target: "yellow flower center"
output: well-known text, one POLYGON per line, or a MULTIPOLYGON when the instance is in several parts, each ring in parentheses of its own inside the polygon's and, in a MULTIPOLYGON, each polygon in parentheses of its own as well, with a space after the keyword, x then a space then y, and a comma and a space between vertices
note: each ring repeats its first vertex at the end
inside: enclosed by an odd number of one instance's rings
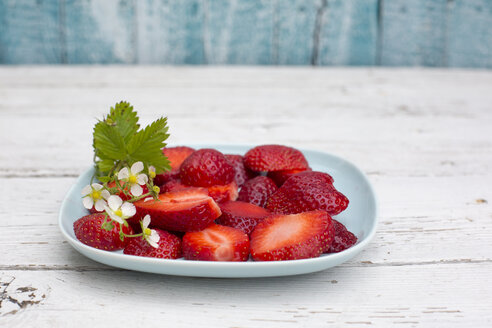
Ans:
POLYGON ((117 209, 119 210, 114 211, 114 214, 117 216, 122 217, 123 214, 121 209, 117 209))
POLYGON ((146 228, 144 232, 146 236, 152 235, 151 234, 151 229, 147 228, 146 228))
POLYGON ((149 174, 150 178, 153 178, 151 179, 155 178, 156 174, 156 172, 154 171, 150 171, 149 174))
POLYGON ((157 186, 153 186, 153 191, 158 194, 159 192, 160 194, 160 188, 157 186))
POLYGON ((95 200, 97 200, 101 199, 101 192, 96 190, 93 190, 91 194, 91 198, 95 200))
POLYGON ((134 175, 130 175, 129 178, 129 183, 132 184, 136 184, 137 182, 137 177, 134 175))

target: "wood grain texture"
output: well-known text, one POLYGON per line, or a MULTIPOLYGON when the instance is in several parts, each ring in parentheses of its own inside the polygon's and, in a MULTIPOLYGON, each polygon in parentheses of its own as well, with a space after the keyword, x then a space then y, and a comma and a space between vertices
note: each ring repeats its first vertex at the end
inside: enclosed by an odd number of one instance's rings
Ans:
POLYGON ((63 15, 65 42, 66 62, 72 64, 101 63, 135 63, 135 45, 133 32, 134 28, 134 5, 132 0, 108 0, 102 1, 80 0, 65 0, 60 3, 63 15))
POLYGON ((449 25, 448 36, 449 40, 448 51, 448 64, 452 67, 481 67, 492 68, 492 52, 491 48, 492 42, 492 2, 487 0, 474 0, 470 1, 456 0, 450 3, 450 9, 448 27, 449 25))
POLYGON ((69 317, 73 327, 127 325, 146 325, 163 322, 174 327, 201 326, 204 322, 215 327, 324 327, 328 326, 487 327, 492 324, 492 289, 488 281, 492 267, 492 141, 490 137, 492 73, 487 71, 403 69, 148 67, 20 67, 0 67, 0 192, 3 196, 0 208, 0 327, 23 327, 35 321, 38 327, 64 327, 69 317), (367 173, 378 195, 380 211, 378 231, 370 245, 355 258, 337 267, 317 273, 292 277, 226 280, 164 276, 120 270, 91 261, 78 253, 64 241, 57 224, 58 213, 63 197, 76 178, 91 162, 91 126, 110 106, 123 98, 133 102, 144 124, 160 115, 168 115, 172 145, 202 142, 259 143, 282 143, 334 153, 353 162, 367 173))
POLYGON ((318 33, 319 44, 316 50, 318 53, 313 54, 313 64, 318 65, 373 65, 376 63, 377 31, 377 0, 323 0, 318 11, 318 24, 314 33, 318 33))
POLYGON ((448 0, 420 0, 416 1, 394 0, 389 1, 383 1, 382 8, 382 34, 381 64, 385 66, 446 66, 447 42, 447 24, 448 0))
POLYGON ((46 64, 59 63, 63 62, 62 54, 63 52, 63 37, 60 33, 61 20, 59 7, 57 1, 47 1, 25 0, 20 1, 12 0, 2 0, 0 3, 0 63, 9 64, 22 64, 26 63, 37 64, 46 64))

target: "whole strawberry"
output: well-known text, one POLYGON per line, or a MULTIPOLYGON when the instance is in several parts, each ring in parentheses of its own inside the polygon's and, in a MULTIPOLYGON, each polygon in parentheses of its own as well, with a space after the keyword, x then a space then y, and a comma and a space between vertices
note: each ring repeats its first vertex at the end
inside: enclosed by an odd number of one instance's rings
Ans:
MULTIPOLYGON (((119 233, 120 229, 120 224, 113 221, 113 227, 109 232, 101 227, 105 218, 105 214, 99 213, 95 214, 91 214, 83 217, 74 222, 74 229, 75 235, 79 241, 89 246, 100 249, 110 251, 116 250, 124 248, 128 240, 121 241, 119 233)), ((131 227, 123 226, 122 231, 126 234, 133 234, 133 231, 131 227)))
POLYGON ((274 182, 269 178, 265 176, 259 176, 249 180, 244 184, 239 193, 237 200, 250 203, 258 206, 265 207, 266 203, 270 196, 276 192, 278 188, 274 182))
POLYGON ((307 161, 302 153, 298 150, 294 148, 281 145, 261 145, 263 146, 258 146, 251 149, 244 155, 244 162, 245 166, 254 171, 276 171, 283 170, 306 169, 309 167, 307 161))
POLYGON ((306 169, 298 169, 290 170, 274 171, 268 172, 267 176, 273 180, 276 184, 280 188, 286 180, 292 176, 298 173, 306 171, 312 171, 310 167, 306 169))
POLYGON ((239 155, 226 154, 225 156, 227 160, 231 163, 235 170, 235 180, 239 188, 240 187, 245 183, 245 182, 254 177, 258 174, 250 170, 244 166, 243 156, 239 155))
POLYGON ((233 167, 221 152, 213 149, 201 149, 196 151, 183 161, 180 170, 180 176, 181 180, 184 184, 192 186, 207 187, 215 185, 225 185, 230 183, 234 180, 235 171, 233 167))
POLYGON ((144 238, 140 237, 131 238, 124 250, 124 254, 139 256, 160 258, 167 259, 176 259, 181 257, 182 251, 182 246, 181 239, 175 235, 163 230, 158 229, 154 229, 159 235, 158 247, 156 248, 150 245, 144 238))
POLYGON ((229 201, 220 205, 222 215, 215 221, 219 224, 239 229, 249 235, 253 230, 257 224, 267 217, 271 215, 271 213, 262 207, 242 201, 229 201))
POLYGON ((329 253, 335 253, 340 252, 352 246, 357 242, 357 238, 354 234, 347 230, 345 226, 341 223, 339 221, 333 220, 335 234, 333 242, 328 250, 329 253))
POLYGON ((308 171, 299 173, 289 178, 267 201, 266 208, 274 213, 290 214, 316 210, 324 210, 330 215, 336 215, 346 209, 349 203, 347 197, 335 189, 333 185, 333 179, 329 174, 314 171, 310 172, 308 171))

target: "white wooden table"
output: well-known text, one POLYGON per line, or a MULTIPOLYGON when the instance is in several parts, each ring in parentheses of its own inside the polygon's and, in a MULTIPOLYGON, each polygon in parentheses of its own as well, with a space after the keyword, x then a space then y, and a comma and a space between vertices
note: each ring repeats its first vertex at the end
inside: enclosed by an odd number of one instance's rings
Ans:
POLYGON ((104 67, 1 67, 0 77, 0 326, 5 327, 49 327, 128 326, 145 327, 288 327, 361 326, 432 327, 443 326, 492 327, 492 72, 407 69, 220 68, 104 67), (168 116, 172 145, 201 142, 279 143, 331 152, 352 161, 368 174, 379 196, 380 220, 377 234, 370 246, 354 259, 338 267, 308 275, 262 279, 213 279, 166 276, 120 270, 93 262, 79 254, 64 241, 57 225, 58 210, 64 195, 80 173, 92 164, 91 129, 95 121, 116 102, 123 99, 131 101, 146 124, 160 115, 168 116))

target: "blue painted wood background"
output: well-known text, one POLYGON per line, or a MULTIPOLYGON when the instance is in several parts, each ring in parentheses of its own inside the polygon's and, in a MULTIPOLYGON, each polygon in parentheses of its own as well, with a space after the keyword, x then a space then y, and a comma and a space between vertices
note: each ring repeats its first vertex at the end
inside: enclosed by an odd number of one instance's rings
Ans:
POLYGON ((245 64, 274 65, 363 65, 471 67, 492 68, 492 0, 228 0, 0 0, 0 64, 75 64, 90 63, 165 64, 245 64))

